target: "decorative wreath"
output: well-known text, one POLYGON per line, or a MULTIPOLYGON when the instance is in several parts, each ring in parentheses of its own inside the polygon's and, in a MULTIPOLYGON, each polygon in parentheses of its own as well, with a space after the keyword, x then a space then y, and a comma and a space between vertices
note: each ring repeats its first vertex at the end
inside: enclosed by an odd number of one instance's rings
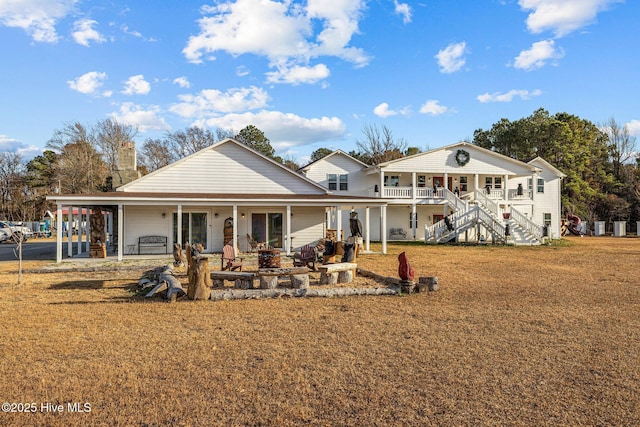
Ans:
POLYGON ((466 165, 469 161, 470 160, 470 156, 468 152, 462 149, 458 149, 455 158, 458 165, 462 167, 466 165))

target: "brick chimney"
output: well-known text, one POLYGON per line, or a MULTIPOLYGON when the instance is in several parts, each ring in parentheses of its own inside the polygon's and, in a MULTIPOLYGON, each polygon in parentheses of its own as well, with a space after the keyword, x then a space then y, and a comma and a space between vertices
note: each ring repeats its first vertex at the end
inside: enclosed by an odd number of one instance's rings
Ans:
POLYGON ((118 149, 117 166, 117 170, 114 170, 112 174, 113 179, 112 183, 114 189, 135 180, 141 176, 140 172, 137 169, 136 151, 134 142, 128 141, 120 145, 118 149))

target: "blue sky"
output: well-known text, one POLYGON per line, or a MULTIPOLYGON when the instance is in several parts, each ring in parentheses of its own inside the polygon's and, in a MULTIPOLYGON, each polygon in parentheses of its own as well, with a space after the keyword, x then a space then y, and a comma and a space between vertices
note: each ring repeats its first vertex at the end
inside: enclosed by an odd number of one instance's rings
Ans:
POLYGON ((279 155, 305 163, 311 152, 321 147, 354 150, 365 125, 385 126, 411 146, 431 149, 472 138, 475 129, 486 129, 503 117, 514 121, 542 107, 552 114, 565 111, 600 124, 613 116, 619 124, 626 124, 633 135, 640 135, 639 87, 637 80, 640 67, 640 2, 629 0, 421 0, 307 0, 166 1, 0 0, 0 151, 19 152, 27 159, 40 153, 51 136, 67 122, 79 122, 90 126, 108 117, 140 128, 136 143, 191 126, 239 130, 251 124, 264 131, 279 155))

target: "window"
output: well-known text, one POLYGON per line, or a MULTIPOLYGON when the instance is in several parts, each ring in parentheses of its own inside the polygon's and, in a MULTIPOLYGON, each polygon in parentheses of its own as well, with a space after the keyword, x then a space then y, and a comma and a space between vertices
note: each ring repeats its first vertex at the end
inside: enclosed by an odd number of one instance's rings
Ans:
POLYGON ((551 225, 551 213, 544 213, 544 221, 543 221, 545 226, 550 227, 551 225))
POLYGON ((465 176, 461 176, 460 179, 460 188, 459 188, 461 192, 466 192, 467 190, 467 177, 465 176))
POLYGON ((540 193, 544 193, 544 179, 542 178, 538 178, 537 181, 537 192, 540 193))
POLYGON ((348 175, 346 174, 341 174, 339 177, 339 189, 342 191, 347 191, 348 189, 348 175))
POLYGON ((494 177, 494 188, 497 189, 501 189, 502 187, 502 177, 494 177))
POLYGON ((426 176, 424 175, 418 175, 417 178, 417 187, 424 188, 422 187, 426 187, 426 176))
POLYGON ((384 186, 389 187, 387 186, 396 187, 399 185, 399 176, 385 176, 384 179, 384 186))
POLYGON ((491 177, 485 177, 485 188, 493 188, 493 178, 491 177))
POLYGON ((337 175, 335 174, 328 174, 328 189, 331 190, 337 190, 337 175))
POLYGON ((527 181, 527 189, 529 190, 533 190, 533 178, 528 178, 527 181))
POLYGON ((415 226, 417 229, 418 225, 417 220, 418 222, 417 215, 418 217, 417 211, 414 216, 413 212, 409 212, 409 228, 412 229, 413 229, 415 222, 415 226))
POLYGON ((347 191, 348 189, 348 174, 327 174, 328 186, 328 190, 336 190, 347 191))

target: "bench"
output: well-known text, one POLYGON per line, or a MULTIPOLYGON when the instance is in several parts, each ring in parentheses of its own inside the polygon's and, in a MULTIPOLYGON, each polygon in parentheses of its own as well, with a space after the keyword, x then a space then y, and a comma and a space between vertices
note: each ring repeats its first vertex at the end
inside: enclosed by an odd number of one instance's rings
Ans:
POLYGON ((224 287, 224 280, 235 281, 235 288, 242 289, 254 289, 254 284, 255 274, 248 272, 224 271, 214 271, 210 273, 210 275, 212 280, 215 287, 224 287))
POLYGON ((309 284, 309 273, 310 269, 306 267, 295 267, 291 268, 259 268, 257 275, 260 279, 260 289, 275 289, 277 286, 279 276, 289 275, 291 283, 293 288, 300 289, 308 288, 309 284))
POLYGON ((167 251, 167 242, 168 238, 165 236, 141 236, 138 240, 138 255, 140 255, 143 248, 163 248, 166 255, 167 251))
POLYGON ((318 269, 321 273, 320 284, 333 285, 340 283, 350 283, 355 275, 355 272, 357 268, 357 264, 353 263, 337 263, 333 264, 329 264, 318 266, 318 269))
POLYGON ((403 240, 407 240, 406 239, 407 234, 405 230, 401 228, 391 228, 389 231, 389 236, 390 240, 395 240, 400 238, 400 236, 403 240))

